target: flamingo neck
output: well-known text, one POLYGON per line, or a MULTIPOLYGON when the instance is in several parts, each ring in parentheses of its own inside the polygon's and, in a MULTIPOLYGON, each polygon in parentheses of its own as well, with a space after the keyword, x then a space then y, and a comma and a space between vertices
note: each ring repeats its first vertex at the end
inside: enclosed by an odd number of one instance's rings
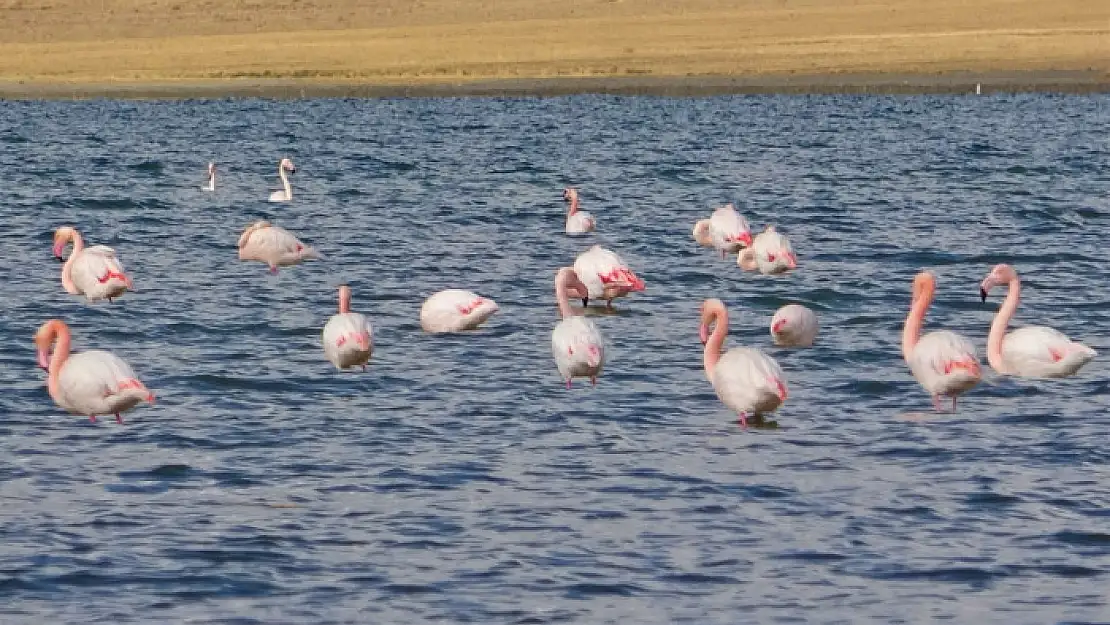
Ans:
POLYGON ((1003 303, 991 324, 987 342, 987 358, 990 365, 1001 374, 1005 371, 1002 357, 1002 346, 1008 325, 1020 303, 1021 282, 1018 276, 1014 275, 1008 282, 1008 293, 1003 303))
POLYGON ((339 302, 339 313, 345 314, 350 312, 350 294, 345 292, 340 295, 339 302))
POLYGON ((71 295, 80 293, 71 277, 71 272, 75 261, 84 248, 83 239, 77 231, 73 231, 70 237, 72 244, 72 249, 70 254, 63 265, 61 273, 61 279, 64 290, 71 295))
POLYGON ((904 325, 902 341, 902 350, 904 359, 908 361, 911 354, 919 339, 922 329, 926 312, 934 297, 932 290, 925 290, 913 303, 904 325))
POLYGON ((741 250, 739 254, 739 265, 743 270, 750 271, 758 270, 758 263, 756 258, 756 254, 753 248, 749 247, 741 250))
POLYGON ((569 212, 568 213, 568 217, 575 215, 579 209, 579 201, 577 196, 573 196, 571 199, 569 212))
POLYGON ((707 324, 715 320, 716 324, 704 347, 704 366, 707 377, 711 380, 716 366, 721 357, 722 348, 728 333, 728 320, 727 311, 719 307, 715 307, 710 310, 709 318, 702 323, 707 324))
POLYGON ((287 199, 292 199, 292 192, 291 185, 286 175, 285 171, 283 167, 279 165, 279 176, 282 182, 285 193, 287 199))
POLYGON ((572 270, 563 267, 558 273, 556 279, 556 298, 561 317, 565 319, 575 315, 569 301, 568 288, 568 283, 570 280, 572 270))
POLYGON ((70 354, 71 346, 71 337, 69 329, 65 324, 56 320, 50 323, 48 330, 53 348, 48 367, 48 392, 55 401, 60 403, 61 392, 59 379, 61 371, 70 354))

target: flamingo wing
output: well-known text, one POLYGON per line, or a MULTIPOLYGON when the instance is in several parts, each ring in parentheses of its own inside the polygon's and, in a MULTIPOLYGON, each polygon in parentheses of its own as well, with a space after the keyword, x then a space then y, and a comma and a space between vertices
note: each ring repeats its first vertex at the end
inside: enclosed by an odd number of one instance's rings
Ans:
POLYGON ((712 379, 712 383, 719 397, 726 406, 738 413, 759 414, 772 411, 784 401, 787 395, 785 374, 776 361, 758 349, 743 347, 736 347, 727 351, 720 359, 714 368, 712 379))
POLYGON ((339 368, 343 368, 358 364, 364 364, 369 358, 372 351, 373 337, 373 331, 370 322, 362 313, 339 313, 332 316, 324 327, 323 334, 323 343, 325 354, 329 360, 339 368))
POLYGON ((127 363, 110 352, 99 350, 91 350, 70 355, 59 374, 59 384, 70 405, 80 408, 80 412, 94 413, 99 411, 90 409, 103 402, 108 397, 119 392, 121 382, 137 379, 134 372, 127 363))
POLYGON ((715 247, 730 252, 734 252, 751 242, 750 226, 746 219, 741 215, 730 204, 715 210, 709 220, 711 238, 715 247))
POLYGON ((962 392, 977 384, 981 375, 981 365, 975 348, 968 339, 953 332, 944 330, 931 332, 922 336, 910 354, 909 363, 911 371, 923 386, 933 395, 949 395, 962 392))
POLYGON ((1073 341, 1061 332, 1047 326, 1027 326, 1010 331, 1003 339, 1002 354, 1007 368, 1021 375, 1052 377, 1072 374, 1095 355, 1094 350, 1073 341))
POLYGON ((70 269, 70 276, 74 283, 86 294, 95 293, 107 289, 108 282, 117 281, 129 286, 129 280, 126 276, 125 268, 112 248, 104 246, 93 246, 82 251, 73 262, 70 269))

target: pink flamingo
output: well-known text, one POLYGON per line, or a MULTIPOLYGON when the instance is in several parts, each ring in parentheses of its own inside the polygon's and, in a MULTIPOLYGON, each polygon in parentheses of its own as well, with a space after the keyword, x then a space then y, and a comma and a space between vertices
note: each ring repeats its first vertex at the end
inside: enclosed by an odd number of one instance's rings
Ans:
POLYGON ((787 347, 809 347, 814 343, 819 327, 817 316, 810 308, 796 304, 789 304, 780 308, 773 316, 770 329, 773 341, 777 345, 787 347))
POLYGON ((587 286, 587 292, 580 292, 575 286, 568 289, 569 296, 582 299, 586 304, 588 299, 601 299, 606 301, 607 307, 611 308, 613 299, 625 296, 632 292, 645 291, 645 284, 616 253, 598 245, 594 245, 576 258, 573 268, 583 285, 587 286))
POLYGON ((290 266, 298 264, 304 260, 322 258, 316 250, 305 245, 289 232, 282 228, 271 225, 268 221, 261 220, 252 224, 245 229, 238 241, 239 259, 244 260, 251 260, 263 262, 269 265, 270 273, 277 274, 279 266, 290 266))
POLYGON ((500 309, 492 299, 482 297, 471 291, 459 289, 448 289, 436 293, 426 299, 420 313, 421 326, 428 333, 441 333, 460 332, 477 328, 500 309))
POLYGON ((902 353, 914 377, 931 394, 936 411, 942 411, 940 397, 950 397, 952 401, 952 412, 956 409, 957 397, 977 385, 981 379, 981 367, 975 348, 967 338, 950 331, 936 331, 920 336, 926 313, 935 295, 936 277, 932 272, 924 271, 916 275, 913 284, 913 295, 911 309, 905 322, 902 340, 902 353))
POLYGON ((592 384, 596 385, 597 377, 604 366, 605 352, 604 340, 596 324, 582 316, 576 315, 569 302, 569 293, 572 289, 577 292, 586 292, 586 288, 571 267, 564 267, 557 272, 555 280, 556 298, 562 319, 552 331, 552 351, 559 373, 565 381, 567 390, 572 388, 572 377, 588 377, 592 384))
POLYGON ((593 217, 590 213, 579 210, 579 199, 578 192, 574 187, 569 187, 563 190, 563 199, 571 204, 566 218, 565 233, 569 235, 589 233, 595 229, 595 221, 593 217))
POLYGON ((351 289, 346 285, 341 285, 338 292, 339 302, 338 313, 332 316, 325 325, 322 335, 324 351, 327 358, 340 370, 355 366, 361 366, 364 372, 372 354, 373 338, 372 326, 363 314, 350 312, 351 289))
POLYGON ((779 274, 797 268, 797 258, 788 239, 782 234, 777 232, 774 226, 769 225, 760 234, 756 236, 751 246, 741 251, 738 257, 738 264, 741 269, 748 271, 758 271, 765 275, 779 274))
POLYGON ((751 246, 753 241, 748 221, 737 212, 733 204, 729 203, 715 210, 709 220, 710 226, 710 237, 714 246, 719 250, 722 258, 731 253, 736 253, 746 246, 751 246))
POLYGON ((1021 283, 1016 271, 1008 264, 997 264, 981 283, 980 290, 981 299, 985 302, 989 291, 995 286, 1008 285, 1008 293, 991 326, 987 342, 987 360, 997 373, 1026 377, 1060 378, 1072 375, 1096 356, 1095 350, 1071 340, 1061 332, 1045 326, 1028 326, 1019 328, 1007 334, 1006 329, 1020 302, 1021 283))
POLYGON ((756 348, 734 347, 722 356, 721 351, 728 333, 728 316, 726 306, 718 299, 707 299, 701 306, 700 338, 704 346, 704 366, 707 378, 711 383, 722 403, 738 414, 741 425, 746 427, 748 415, 760 417, 779 408, 788 396, 785 375, 775 360, 756 348), (716 324, 711 335, 709 329, 712 324, 716 324))
POLYGON ((35 341, 39 366, 48 371, 48 392, 56 404, 70 413, 88 415, 91 421, 96 422, 96 415, 115 414, 118 423, 123 424, 121 413, 130 410, 143 401, 154 403, 154 396, 143 384, 127 364, 112 353, 100 350, 91 350, 71 355, 71 336, 68 326, 61 320, 53 319, 43 324, 36 333, 35 341))
POLYGON ((62 285, 66 292, 72 294, 84 294, 89 302, 106 299, 110 302, 132 288, 132 281, 127 275, 113 248, 101 245, 85 248, 83 240, 79 232, 71 226, 64 226, 57 229, 54 234, 53 254, 61 262, 66 243, 72 242, 72 251, 62 267, 61 276, 62 285))

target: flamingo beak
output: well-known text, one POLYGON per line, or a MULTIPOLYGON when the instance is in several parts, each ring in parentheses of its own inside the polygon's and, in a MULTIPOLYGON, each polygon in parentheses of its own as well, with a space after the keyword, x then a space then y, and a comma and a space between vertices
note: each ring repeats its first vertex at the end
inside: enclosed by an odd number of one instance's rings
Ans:
POLYGON ((583 308, 584 308, 588 307, 589 299, 588 295, 587 297, 583 297, 581 301, 582 301, 583 308))
POLYGON ((703 324, 699 328, 699 336, 700 340, 703 345, 707 344, 709 336, 709 330, 708 326, 703 324))
POLYGON ((56 259, 60 262, 64 262, 63 254, 65 243, 59 241, 54 244, 53 249, 53 254, 56 259))
POLYGON ((986 302, 988 293, 986 289, 982 287, 980 287, 980 291, 979 292, 981 300, 981 304, 986 302))
POLYGON ((780 319, 775 321, 771 328, 772 332, 776 334, 779 333, 786 324, 786 319, 780 319))
POLYGON ((49 370, 49 349, 41 349, 37 349, 37 366, 44 370, 49 370))

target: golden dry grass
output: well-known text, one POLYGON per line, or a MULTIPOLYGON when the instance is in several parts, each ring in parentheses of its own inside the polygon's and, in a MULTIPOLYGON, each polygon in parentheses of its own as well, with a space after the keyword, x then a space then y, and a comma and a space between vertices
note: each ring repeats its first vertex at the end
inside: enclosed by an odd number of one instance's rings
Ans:
POLYGON ((423 84, 495 79, 570 76, 731 76, 829 72, 930 73, 947 71, 1068 70, 1110 71, 1110 2, 1083 0, 461 0, 0 0, 0 80, 42 83, 130 83, 224 79, 292 78, 312 82, 379 84, 423 84))

